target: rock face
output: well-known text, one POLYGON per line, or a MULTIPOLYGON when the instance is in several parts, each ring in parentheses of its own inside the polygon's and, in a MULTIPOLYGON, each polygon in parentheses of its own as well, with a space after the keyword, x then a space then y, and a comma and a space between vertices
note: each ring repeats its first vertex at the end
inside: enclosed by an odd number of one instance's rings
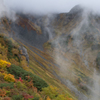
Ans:
POLYGON ((30 16, 22 14, 21 14, 19 15, 18 16, 19 19, 15 22, 11 24, 11 28, 13 31, 16 37, 20 39, 21 40, 23 40, 29 44, 41 50, 43 50, 43 44, 48 41, 49 37, 48 39, 48 35, 43 33, 42 31, 42 27, 36 24, 38 24, 38 18, 33 17, 32 15, 30 16))
POLYGON ((29 56, 27 52, 27 49, 25 47, 21 46, 20 45, 19 49, 21 52, 20 57, 22 55, 26 57, 26 60, 29 64, 29 56))

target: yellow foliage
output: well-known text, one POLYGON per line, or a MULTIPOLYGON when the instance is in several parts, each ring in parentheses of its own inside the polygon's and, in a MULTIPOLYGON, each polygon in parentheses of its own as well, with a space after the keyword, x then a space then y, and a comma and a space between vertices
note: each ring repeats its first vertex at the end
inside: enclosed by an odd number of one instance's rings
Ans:
POLYGON ((51 100, 48 95, 46 100, 51 100))
POLYGON ((14 76, 10 74, 5 74, 4 72, 3 76, 4 74, 4 80, 10 82, 15 82, 15 80, 14 76))
POLYGON ((6 68, 7 66, 10 67, 11 63, 0 59, 0 68, 6 68))

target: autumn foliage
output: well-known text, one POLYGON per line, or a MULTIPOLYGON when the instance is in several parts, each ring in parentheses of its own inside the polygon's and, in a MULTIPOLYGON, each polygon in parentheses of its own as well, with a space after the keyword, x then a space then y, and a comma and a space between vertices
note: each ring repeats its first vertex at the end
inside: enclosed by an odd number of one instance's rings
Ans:
MULTIPOLYGON (((11 95, 13 95, 15 96, 12 97, 16 99, 15 100, 18 98, 20 99, 18 100, 22 100, 23 97, 26 100, 32 99, 34 100, 35 98, 39 98, 42 100, 44 100, 44 99, 42 99, 43 98, 45 98, 45 99, 46 100, 53 100, 51 99, 56 100, 72 100, 74 99, 70 98, 66 95, 62 94, 58 88, 51 85, 42 89, 41 94, 42 95, 38 94, 41 92, 38 93, 38 88, 37 88, 33 85, 38 83, 33 83, 35 82, 39 82, 38 77, 33 78, 34 75, 31 73, 29 73, 21 68, 20 68, 17 66, 11 66, 11 63, 3 60, 0 60, 0 69, 1 67, 0 72, 1 70, 0 74, 4 76, 4 80, 8 82, 16 82, 13 84, 11 83, 13 85, 12 89, 13 88, 19 89, 18 90, 23 92, 22 95, 17 96, 17 95, 14 95, 15 94, 17 93, 15 92, 17 91, 13 90, 6 92, 7 90, 4 90, 6 89, 11 89, 10 83, 9 84, 0 85, 2 88, 1 90, 0 88, 0 95, 1 97, 5 97, 5 100, 10 100, 9 96, 7 99, 6 95, 11 93, 11 95), (25 88, 26 89, 30 89, 29 90, 33 92, 30 92, 30 94, 27 92, 28 93, 24 93, 25 88), (34 93, 38 95, 39 96, 34 98, 34 95, 31 94, 33 93, 34 93), (8 71, 8 73, 6 70, 2 70, 2 68, 6 69, 10 69, 8 71), (19 77, 17 80, 14 76, 15 75, 16 77, 16 74, 18 78, 19 77), (10 72, 13 74, 8 74, 9 71, 10 72), (22 74, 24 75, 26 76, 22 76, 22 74), (5 86, 5 89, 2 89, 4 88, 4 87, 5 86), (9 88, 6 87, 8 86, 9 88), (18 70, 19 68, 19 72, 18 70), (33 81, 34 79, 34 82, 33 81)), ((41 84, 42 80, 40 78, 40 83, 37 85, 41 84)), ((39 99, 36 99, 37 100, 39 99)))
POLYGON ((9 74, 4 74, 4 80, 10 82, 15 82, 15 79, 13 75, 9 74))
POLYGON ((24 99, 28 100, 29 99, 33 98, 34 97, 28 94, 23 94, 24 99))
POLYGON ((56 100, 73 100, 73 99, 68 97, 68 95, 62 93, 58 88, 53 86, 48 86, 50 87, 43 88, 42 94, 45 96, 47 96, 46 100, 53 100, 51 99, 56 100))
POLYGON ((20 52, 16 46, 11 42, 13 41, 9 41, 9 39, 4 36, 0 36, 0 100, 72 100, 74 99, 70 98, 66 95, 61 93, 59 89, 58 88, 51 85, 49 86, 43 79, 38 76, 37 76, 30 72, 29 68, 27 68, 27 64, 25 56, 19 56, 20 52))
POLYGON ((5 97, 6 95, 6 91, 4 89, 0 89, 0 95, 1 97, 5 97))
POLYGON ((0 60, 0 68, 4 68, 12 66, 11 65, 11 63, 3 60, 1 58, 0 60))

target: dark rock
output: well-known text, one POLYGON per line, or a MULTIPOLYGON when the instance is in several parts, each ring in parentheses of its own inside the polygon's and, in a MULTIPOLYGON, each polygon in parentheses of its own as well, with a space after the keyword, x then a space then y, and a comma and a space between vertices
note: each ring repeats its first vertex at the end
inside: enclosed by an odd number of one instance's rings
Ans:
POLYGON ((29 64, 29 56, 27 52, 27 49, 25 47, 21 46, 20 45, 19 50, 23 51, 21 52, 23 53, 19 56, 24 55, 26 58, 26 60, 29 64))

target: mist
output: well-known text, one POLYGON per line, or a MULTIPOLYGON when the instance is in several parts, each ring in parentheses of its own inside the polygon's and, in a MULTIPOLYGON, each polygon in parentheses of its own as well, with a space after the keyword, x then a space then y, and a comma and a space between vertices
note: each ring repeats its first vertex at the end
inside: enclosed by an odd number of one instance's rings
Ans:
MULTIPOLYGON (((100 100, 100 97, 98 93, 100 93, 100 74, 97 73, 99 72, 92 70, 95 69, 96 71, 96 65, 92 64, 97 62, 94 59, 93 52, 90 47, 85 47, 84 44, 86 43, 85 37, 83 40, 83 36, 86 35, 92 35, 94 39, 90 40, 91 43, 92 41, 94 45, 97 41, 97 37, 100 37, 100 32, 96 33, 95 34, 95 26, 98 25, 96 26, 100 27, 96 21, 94 23, 93 21, 94 27, 92 28, 91 29, 92 20, 90 20, 90 13, 87 12, 89 11, 84 10, 84 12, 82 14, 82 19, 80 23, 74 28, 73 27, 70 33, 65 32, 67 33, 65 34, 71 34, 72 38, 73 38, 72 43, 70 42, 68 46, 63 42, 67 39, 66 36, 59 36, 56 40, 54 44, 55 44, 55 48, 57 48, 59 49, 55 51, 57 52, 53 52, 54 58, 55 56, 56 63, 60 66, 59 71, 59 76, 60 74, 62 78, 63 76, 65 81, 66 80, 64 84, 72 90, 77 96, 79 100, 100 100), (86 87, 88 92, 87 96, 83 94, 83 92, 77 89, 77 86, 74 86, 75 83, 73 83, 77 80, 75 75, 76 73, 76 71, 72 69, 77 68, 75 69, 79 68, 80 69, 85 66, 86 70, 81 72, 85 73, 85 71, 92 71, 92 81, 88 83, 82 83, 78 83, 78 87, 82 87, 81 86, 81 84, 85 87, 86 87), (77 54, 76 58, 74 59, 74 55, 77 54), (75 59, 79 59, 77 66, 77 61, 75 59), (61 44, 60 46, 57 44, 61 44), (89 96, 90 94, 91 96, 90 98, 89 96), (69 45, 73 44, 72 45, 72 46, 69 45), (91 52, 90 54, 88 53, 91 52), (79 57, 80 59, 77 58, 79 57)), ((62 33, 63 27, 60 33, 62 33)), ((98 54, 94 55, 97 56, 97 55, 98 54)), ((91 16, 93 16, 92 14, 91 16)), ((89 44, 88 42, 87 44, 89 44)), ((89 42, 89 39, 88 40, 89 42)))
POLYGON ((0 18, 5 17, 5 16, 11 20, 14 21, 16 20, 15 12, 8 7, 8 6, 4 4, 4 0, 0 0, 0 18))
MULTIPOLYGON (((99 6, 100 2, 99 0, 87 0, 89 1, 85 0, 13 0, 7 1, 9 0, 4 0, 4 2, 5 6, 12 10, 26 13, 36 14, 40 15, 43 14, 58 13, 64 13, 68 12, 76 5, 81 5, 89 9, 91 9, 96 12, 99 12, 100 14, 100 4, 99 6)), ((1 1, 2 3, 2 0, 1 1)))

